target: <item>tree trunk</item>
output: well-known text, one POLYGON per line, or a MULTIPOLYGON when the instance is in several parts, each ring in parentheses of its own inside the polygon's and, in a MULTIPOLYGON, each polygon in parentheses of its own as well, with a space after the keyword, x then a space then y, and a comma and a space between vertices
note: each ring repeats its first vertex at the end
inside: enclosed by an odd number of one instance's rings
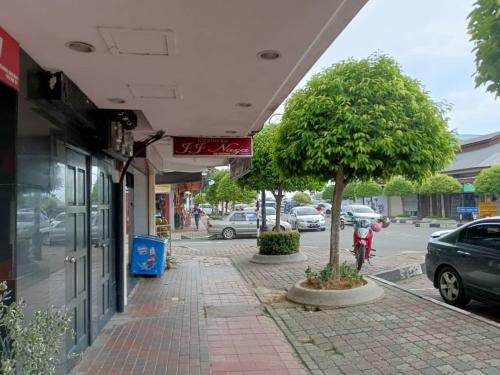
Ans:
POLYGON ((281 224, 281 207, 282 203, 283 193, 281 188, 279 188, 277 194, 273 194, 275 198, 276 202, 276 224, 275 222, 276 227, 276 231, 279 232, 281 231, 281 227, 280 222, 281 224))
POLYGON ((339 274, 340 264, 339 257, 340 251, 339 247, 340 237, 340 215, 341 211, 342 197, 345 186, 344 173, 341 165, 335 177, 335 185, 333 193, 332 202, 331 228, 330 239, 330 256, 329 263, 333 265, 337 276, 339 274))
POLYGON ((262 214, 261 212, 262 220, 261 231, 263 232, 267 231, 266 214, 266 194, 265 190, 262 190, 261 194, 262 208, 261 206, 262 214))

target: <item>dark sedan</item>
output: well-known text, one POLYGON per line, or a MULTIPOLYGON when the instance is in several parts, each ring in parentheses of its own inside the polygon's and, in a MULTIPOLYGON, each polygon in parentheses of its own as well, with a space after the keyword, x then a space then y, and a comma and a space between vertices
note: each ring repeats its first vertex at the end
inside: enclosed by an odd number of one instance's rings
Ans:
POLYGON ((426 258, 426 272, 428 277, 439 291, 445 302, 457 306, 464 306, 472 299, 479 300, 483 302, 495 302, 500 303, 500 217, 493 217, 474 221, 459 228, 429 241, 426 258))

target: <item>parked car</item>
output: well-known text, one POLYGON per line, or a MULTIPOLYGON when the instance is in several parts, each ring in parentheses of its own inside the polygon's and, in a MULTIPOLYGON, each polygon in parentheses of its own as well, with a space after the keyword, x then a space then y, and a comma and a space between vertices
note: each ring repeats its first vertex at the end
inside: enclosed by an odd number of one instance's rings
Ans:
POLYGON ((327 215, 331 215, 332 205, 329 203, 318 203, 316 206, 317 210, 327 215))
POLYGON ((453 229, 449 229, 447 230, 443 230, 437 231, 432 233, 430 237, 433 238, 438 238, 443 236, 453 231, 453 229))
POLYGON ((444 301, 455 306, 464 306, 472 299, 488 302, 495 302, 500 303, 500 216, 473 221, 438 237, 429 239, 425 261, 427 277, 433 282, 434 287, 438 289, 444 301))
POLYGON ((205 203, 203 203, 199 205, 199 208, 206 214, 212 214, 212 210, 213 208, 211 204, 205 203))
MULTIPOLYGON (((240 211, 234 211, 223 219, 219 220, 215 220, 209 219, 207 222, 207 230, 210 235, 222 236, 225 239, 233 239, 237 237, 252 236, 257 236, 257 220, 258 216, 256 212, 240 211)), ((291 227, 289 223, 281 221, 280 226, 282 230, 291 230, 291 227)), ((275 221, 267 219, 267 225, 271 227, 275 227, 275 221)))
POLYGON ((243 211, 248 207, 250 206, 247 204, 237 204, 234 206, 234 210, 237 211, 243 211))
POLYGON ((295 207, 291 209, 289 216, 289 222, 293 229, 299 230, 319 230, 324 231, 326 228, 325 219, 323 215, 319 214, 315 207, 311 206, 303 206, 301 207, 295 207))
POLYGON ((382 216, 374 211, 371 207, 364 205, 348 205, 341 208, 344 215, 346 223, 351 224, 353 223, 353 218, 364 219, 375 221, 381 221, 382 216))

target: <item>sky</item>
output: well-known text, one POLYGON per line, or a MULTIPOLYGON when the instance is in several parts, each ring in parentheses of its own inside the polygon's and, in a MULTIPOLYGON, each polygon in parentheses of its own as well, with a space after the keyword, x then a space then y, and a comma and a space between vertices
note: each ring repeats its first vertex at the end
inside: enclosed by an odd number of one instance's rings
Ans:
MULTIPOLYGON (((435 101, 448 101, 453 106, 449 115, 449 128, 461 134, 486 134, 500 130, 500 98, 496 99, 493 94, 486 92, 483 86, 475 88, 474 77, 475 68, 472 44, 467 33, 467 16, 473 8, 474 0, 370 0, 311 69, 298 86, 303 86, 313 74, 339 61, 349 58, 363 58, 377 51, 390 55, 400 63, 405 74, 419 80, 435 101)), ((280 116, 273 116, 270 121, 276 122, 280 116)), ((282 113, 284 109, 282 105, 275 113, 282 113)))

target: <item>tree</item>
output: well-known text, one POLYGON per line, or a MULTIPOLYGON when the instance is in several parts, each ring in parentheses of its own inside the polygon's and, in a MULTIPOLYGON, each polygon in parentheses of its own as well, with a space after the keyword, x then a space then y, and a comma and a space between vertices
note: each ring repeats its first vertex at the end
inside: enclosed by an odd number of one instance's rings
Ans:
POLYGON ((330 185, 326 186, 322 193, 322 198, 323 200, 327 200, 331 199, 332 195, 333 195, 334 185, 330 185))
POLYGON ((419 189, 419 193, 426 195, 441 194, 441 207, 442 217, 446 216, 445 212, 444 203, 444 194, 455 193, 462 191, 462 185, 453 177, 447 175, 441 174, 435 174, 422 182, 419 189))
POLYGON ((218 181, 216 191, 216 195, 219 201, 225 202, 225 211, 228 212, 228 206, 229 202, 238 203, 249 203, 255 200, 256 192, 251 190, 247 188, 242 187, 230 178, 229 172, 228 172, 218 181))
POLYGON ((217 188, 219 184, 223 177, 229 174, 230 171, 213 169, 208 172, 207 179, 213 181, 212 185, 208 185, 205 191, 206 199, 211 205, 219 207, 218 206, 220 202, 221 204, 221 200, 217 194, 217 188))
MULTIPOLYGON (((276 202, 276 223, 279 223, 281 219, 281 210, 282 200, 286 191, 318 190, 322 188, 324 184, 316 179, 300 177, 288 177, 282 174, 275 160, 275 147, 280 126, 280 124, 266 125, 259 133, 254 136, 253 143, 253 149, 252 171, 239 180, 240 186, 246 186, 259 191, 266 190, 272 193, 276 202)), ((276 230, 280 231, 280 226, 276 225, 276 230)))
POLYGON ((385 196, 406 196, 411 195, 415 193, 415 188, 412 182, 408 180, 401 176, 394 176, 386 183, 384 187, 383 192, 385 196))
POLYGON ((482 170, 478 176, 475 181, 476 190, 478 193, 493 194, 493 193, 500 194, 500 165, 496 165, 482 170))
POLYGON ((284 174, 294 176, 310 176, 335 181, 332 205, 330 252, 330 262, 339 273, 339 222, 342 196, 346 184, 356 180, 388 179, 397 174, 412 179, 420 179, 433 172, 442 169, 453 159, 458 143, 454 135, 448 131, 443 108, 431 100, 428 94, 417 81, 402 74, 400 66, 393 60, 385 55, 375 54, 365 59, 343 61, 313 76, 305 87, 293 93, 286 104, 276 150, 278 164, 284 174))
POLYGON ((394 176, 386 183, 383 190, 383 194, 388 197, 393 196, 399 196, 402 204, 402 197, 414 194, 415 192, 415 188, 412 182, 408 180, 401 176, 394 176))
POLYGON ((364 202, 364 198, 370 198, 370 202, 372 198, 372 197, 380 195, 382 195, 382 189, 380 185, 376 182, 372 180, 367 180, 369 181, 362 181, 355 186, 355 195, 358 197, 363 198, 363 204, 364 202))
POLYGON ((309 195, 309 194, 302 192, 298 192, 294 194, 292 198, 292 201, 300 205, 303 205, 311 203, 311 198, 309 195))
MULTIPOLYGON (((351 183, 346 183, 346 185, 343 192, 343 198, 354 200, 356 199, 356 189, 358 184, 355 182, 349 182, 351 183)), ((333 192, 332 195, 330 196, 330 200, 333 195, 333 192)))
POLYGON ((488 84, 486 90, 500 96, 500 2, 497 0, 477 0, 474 9, 469 15, 469 19, 468 30, 475 45, 476 63, 477 70, 475 79, 476 87, 484 84, 488 84))
POLYGON ((207 201, 205 193, 201 193, 199 192, 194 196, 193 200, 195 205, 203 204, 204 203, 207 201))

